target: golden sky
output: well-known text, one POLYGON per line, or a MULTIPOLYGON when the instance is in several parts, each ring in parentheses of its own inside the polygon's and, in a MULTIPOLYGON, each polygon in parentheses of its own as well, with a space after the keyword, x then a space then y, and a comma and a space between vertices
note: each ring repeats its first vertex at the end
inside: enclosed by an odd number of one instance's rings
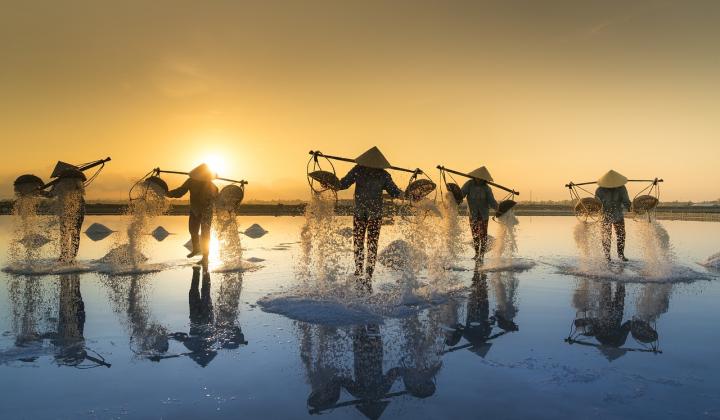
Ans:
MULTIPOLYGON (((113 160, 87 193, 90 199, 124 199, 133 178, 138 178, 155 166, 185 171, 206 158, 225 161, 220 176, 249 179, 248 199, 307 199, 305 165, 310 149, 352 157, 377 144, 394 165, 425 168, 437 180, 436 164, 467 171, 486 164, 497 181, 522 191, 521 199, 566 199, 565 182, 594 180, 611 167, 632 178, 664 177, 663 200, 708 200, 720 198, 720 24, 719 1, 298 1, 3 1, 0 24, 0 134, 4 147, 0 168, 0 197, 12 196, 12 180, 21 173, 34 173, 46 180, 56 160, 80 163, 110 155, 113 160)), ((397 183, 403 188, 408 177, 396 174, 397 183)), ((171 185, 182 182, 182 177, 167 177, 171 185)), ((350 166, 339 164, 340 173, 350 166)))

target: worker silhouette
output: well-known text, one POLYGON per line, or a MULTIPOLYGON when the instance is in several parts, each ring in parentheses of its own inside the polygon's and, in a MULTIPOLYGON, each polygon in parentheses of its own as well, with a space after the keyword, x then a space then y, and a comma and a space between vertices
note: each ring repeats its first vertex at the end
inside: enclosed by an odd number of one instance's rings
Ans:
POLYGON ((180 198, 190 191, 190 213, 188 225, 193 249, 186 257, 191 258, 202 253, 202 259, 198 262, 204 266, 207 266, 208 262, 210 235, 213 212, 214 201, 218 194, 218 189, 212 181, 216 178, 207 165, 203 163, 192 170, 189 174, 189 178, 179 187, 167 192, 167 196, 171 198, 180 198))
POLYGON ((481 166, 468 174, 473 177, 464 184, 461 189, 462 197, 466 199, 468 206, 471 231, 475 253, 474 258, 481 263, 487 250, 488 236, 489 209, 497 209, 498 204, 487 181, 494 181, 486 167, 481 166))
POLYGON ((595 197, 602 202, 603 208, 601 222, 601 231, 603 251, 608 262, 611 261, 611 246, 612 232, 613 226, 616 234, 618 258, 622 261, 628 261, 624 254, 626 235, 623 209, 630 210, 631 204, 626 186, 627 178, 614 170, 610 170, 597 181, 598 187, 595 193, 595 197))
POLYGON ((46 196, 55 198, 55 213, 58 217, 60 231, 59 244, 59 248, 60 252, 59 261, 66 264, 74 262, 79 249, 81 228, 84 220, 85 212, 85 198, 84 200, 85 188, 84 183, 87 179, 80 169, 68 168, 59 173, 58 180, 46 196))
POLYGON ((393 181, 391 175, 384 169, 391 168, 390 164, 377 147, 373 147, 355 159, 357 165, 350 170, 347 175, 340 180, 340 190, 347 189, 355 183, 353 229, 355 265, 355 275, 359 278, 359 283, 370 290, 377 254, 378 242, 381 228, 383 200, 382 195, 384 189, 393 198, 399 197, 402 192, 393 181), (365 250, 367 244, 367 261, 365 250), (365 275, 363 279, 363 270, 365 275))

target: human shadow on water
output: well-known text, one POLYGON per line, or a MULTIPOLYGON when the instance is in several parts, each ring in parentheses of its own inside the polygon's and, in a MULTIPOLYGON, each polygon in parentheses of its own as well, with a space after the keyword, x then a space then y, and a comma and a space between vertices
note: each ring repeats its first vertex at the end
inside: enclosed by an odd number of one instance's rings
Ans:
POLYGON ((18 317, 20 329, 16 333, 16 348, 7 350, 0 354, 0 362, 11 361, 34 362, 48 350, 42 345, 47 339, 50 343, 54 361, 59 365, 85 369, 103 366, 111 367, 100 354, 86 347, 84 328, 86 318, 85 305, 81 294, 79 273, 59 275, 57 292, 57 316, 49 318, 46 332, 39 332, 38 320, 43 316, 39 313, 46 308, 43 297, 39 296, 44 291, 39 286, 37 279, 29 280, 22 289, 22 296, 16 296, 20 299, 11 299, 13 314, 18 317))
POLYGON ((224 275, 218 298, 218 304, 214 308, 211 292, 211 282, 210 273, 206 271, 201 271, 200 267, 194 267, 188 297, 190 325, 188 333, 178 332, 171 334, 171 338, 183 344, 190 351, 185 353, 166 357, 188 356, 201 367, 206 367, 217 355, 219 349, 237 349, 241 345, 248 344, 241 329, 237 324, 239 300, 242 288, 242 273, 229 273, 224 275))
POLYGON ((490 305, 488 293, 488 273, 481 270, 477 266, 473 276, 466 308, 466 320, 465 324, 458 323, 447 333, 445 342, 448 347, 443 353, 447 353, 467 349, 484 358, 491 349, 492 341, 508 333, 519 331, 519 327, 514 321, 517 311, 517 306, 515 300, 515 293, 517 286, 517 280, 513 272, 500 272, 490 273, 492 276, 491 280, 497 301, 497 308, 491 317, 490 312, 490 305), (468 342, 459 346, 463 337, 468 342), (498 326, 499 332, 494 328, 498 326))
POLYGON ((648 283, 643 286, 635 306, 635 314, 630 320, 624 320, 626 301, 626 286, 623 282, 600 281, 585 279, 580 279, 573 298, 573 304, 576 310, 576 316, 571 326, 570 335, 564 340, 569 344, 576 344, 595 347, 611 362, 630 352, 640 352, 663 353, 659 348, 659 338, 655 323, 661 314, 667 311, 672 285, 648 283), (629 335, 633 337, 638 347, 626 346, 629 335))

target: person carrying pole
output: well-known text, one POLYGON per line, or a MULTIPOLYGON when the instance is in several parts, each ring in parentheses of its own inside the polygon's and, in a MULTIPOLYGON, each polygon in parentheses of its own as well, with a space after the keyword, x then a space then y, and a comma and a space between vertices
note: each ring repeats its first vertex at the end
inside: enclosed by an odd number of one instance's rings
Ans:
POLYGON ((340 181, 339 190, 348 189, 352 184, 356 184, 354 195, 354 211, 353 226, 355 269, 355 274, 366 288, 370 287, 376 261, 379 235, 381 227, 383 198, 382 197, 383 189, 393 198, 401 197, 402 192, 393 181, 391 175, 386 171, 391 165, 377 147, 373 147, 355 159, 356 165, 340 181), (365 261, 365 247, 367 243, 367 261, 365 261), (366 276, 362 280, 363 268, 366 276))
POLYGON ((202 259, 198 262, 206 267, 208 263, 210 235, 213 212, 214 201, 218 194, 218 188, 212 181, 216 178, 207 165, 203 163, 190 171, 188 179, 178 188, 168 191, 166 195, 171 198, 180 198, 190 191, 190 212, 188 225, 193 249, 187 256, 187 259, 202 253, 202 259))
POLYGON ((489 213, 490 208, 497 209, 498 204, 487 181, 493 182, 493 179, 486 167, 483 166, 476 169, 468 174, 471 178, 461 187, 462 197, 466 199, 468 204, 470 224, 475 254, 474 259, 481 264, 487 250, 489 213))
POLYGON ((621 261, 628 261, 624 254, 626 234, 623 209, 629 211, 631 204, 626 186, 624 185, 629 181, 626 177, 611 169, 597 181, 598 187, 595 193, 595 197, 602 203, 603 207, 601 222, 601 237, 604 254, 608 262, 611 261, 611 246, 612 232, 613 226, 615 231, 617 242, 617 250, 618 256, 621 261))

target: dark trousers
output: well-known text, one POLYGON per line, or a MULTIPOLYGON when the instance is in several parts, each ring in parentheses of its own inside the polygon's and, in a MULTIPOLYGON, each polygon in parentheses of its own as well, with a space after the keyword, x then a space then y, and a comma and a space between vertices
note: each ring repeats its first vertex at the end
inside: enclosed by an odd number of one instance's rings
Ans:
POLYGON ((364 251, 365 243, 367 243, 367 261, 365 267, 368 281, 372 277, 376 261, 378 244, 382 218, 380 217, 366 217, 354 216, 353 223, 354 250, 356 275, 361 275, 363 271, 363 267, 365 262, 365 253, 364 251))
POLYGON ((81 228, 84 220, 84 207, 81 207, 76 214, 71 216, 63 215, 60 220, 60 261, 64 263, 72 262, 76 257, 79 249, 81 228))
POLYGON ((601 232, 603 249, 607 259, 610 259, 611 248, 612 230, 614 226, 617 242, 617 251, 619 257, 624 257, 625 238, 626 238, 625 224, 624 219, 622 219, 616 223, 609 220, 603 220, 601 223, 601 232))
POLYGON ((211 227, 212 217, 209 215, 205 215, 199 216, 192 212, 191 211, 189 219, 189 230, 193 247, 193 251, 202 253, 203 257, 209 255, 209 247, 211 227))
POLYGON ((484 220, 480 217, 476 219, 470 219, 471 231, 473 239, 473 243, 476 256, 482 256, 486 253, 487 249, 488 231, 488 220, 484 220))

